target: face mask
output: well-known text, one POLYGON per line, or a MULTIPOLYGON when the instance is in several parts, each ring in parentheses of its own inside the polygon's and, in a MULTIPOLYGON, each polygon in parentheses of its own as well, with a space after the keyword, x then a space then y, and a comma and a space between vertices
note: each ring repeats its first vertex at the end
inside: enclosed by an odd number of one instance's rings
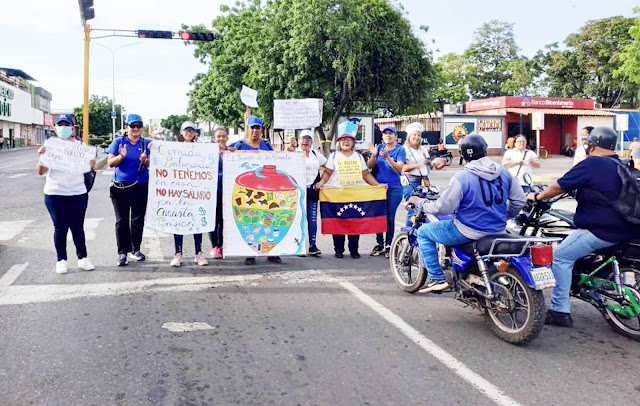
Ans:
POLYGON ((56 126, 55 129, 57 136, 62 139, 66 139, 70 137, 71 136, 73 132, 73 128, 68 126, 56 126))

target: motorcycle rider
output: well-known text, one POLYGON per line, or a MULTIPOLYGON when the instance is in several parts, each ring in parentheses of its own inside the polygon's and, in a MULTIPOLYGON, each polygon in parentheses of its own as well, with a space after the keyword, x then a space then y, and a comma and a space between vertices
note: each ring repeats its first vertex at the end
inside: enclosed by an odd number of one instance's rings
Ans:
POLYGON ((436 243, 452 246, 461 245, 489 235, 503 232, 508 218, 515 217, 525 204, 525 195, 519 182, 503 166, 486 157, 487 143, 481 135, 471 134, 463 138, 459 144, 461 155, 467 163, 464 168, 453 176, 447 188, 435 202, 413 196, 408 201, 428 213, 445 215, 455 213, 455 220, 427 223, 418 229, 418 240, 422 258, 429 274, 429 278, 424 288, 418 292, 423 293, 446 290, 449 286, 439 263, 436 243))
POLYGON ((640 238, 640 230, 627 220, 613 208, 610 200, 615 199, 620 195, 622 183, 617 172, 617 164, 610 158, 619 159, 614 152, 618 137, 615 131, 608 127, 595 127, 588 137, 587 158, 576 165, 561 178, 539 193, 529 193, 526 198, 531 201, 549 199, 566 192, 576 191, 577 206, 574 219, 577 230, 572 233, 554 249, 552 270, 556 280, 556 285, 552 293, 551 308, 547 312, 545 324, 567 327, 572 327, 573 323, 570 313, 570 290, 573 266, 576 260, 597 250, 611 246, 621 242, 640 238))

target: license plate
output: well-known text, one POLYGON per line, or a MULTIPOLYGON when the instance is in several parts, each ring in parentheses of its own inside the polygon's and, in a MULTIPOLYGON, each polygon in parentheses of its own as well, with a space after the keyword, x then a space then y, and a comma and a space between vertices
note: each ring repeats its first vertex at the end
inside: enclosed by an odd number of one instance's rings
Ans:
POLYGON ((534 283, 534 287, 538 290, 547 289, 555 287, 556 282, 553 274, 550 268, 546 267, 541 267, 537 268, 533 268, 531 272, 534 283))

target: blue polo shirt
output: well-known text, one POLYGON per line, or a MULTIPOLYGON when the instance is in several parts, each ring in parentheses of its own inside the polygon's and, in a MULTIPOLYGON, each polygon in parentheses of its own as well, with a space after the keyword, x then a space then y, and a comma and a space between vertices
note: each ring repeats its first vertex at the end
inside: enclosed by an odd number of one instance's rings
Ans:
MULTIPOLYGON (((377 161, 376 165, 378 169, 378 172, 375 179, 380 183, 385 183, 390 188, 402 187, 400 180, 400 173, 396 172, 389 164, 385 158, 381 156, 380 151, 385 146, 384 144, 377 147, 377 161)), ((396 143, 396 147, 388 152, 390 157, 396 162, 406 162, 406 150, 400 145, 396 143)))
POLYGON ((244 140, 238 141, 232 146, 238 150, 259 150, 272 151, 273 147, 262 139, 261 138, 259 148, 255 148, 251 146, 244 140))
POLYGON ((138 171, 140 163, 140 156, 142 153, 143 143, 145 147, 147 155, 150 155, 150 151, 148 147, 150 141, 141 137, 136 144, 131 144, 131 143, 128 137, 117 137, 110 145, 107 152, 115 156, 119 155, 119 147, 126 145, 127 153, 123 160, 115 169, 112 181, 123 182, 127 182, 134 183, 137 179, 139 183, 148 183, 149 177, 148 169, 145 165, 138 179, 138 171))
MULTIPOLYGON (((621 180, 617 173, 617 164, 606 157, 588 157, 575 166, 558 181, 564 191, 569 192, 577 190, 576 199, 578 203, 574 219, 576 226, 581 229, 586 229, 591 232, 597 237, 608 242, 622 242, 640 238, 640 228, 629 222, 611 206, 611 201, 617 199, 621 191, 621 180)), ((618 159, 616 154, 611 158, 618 159)))

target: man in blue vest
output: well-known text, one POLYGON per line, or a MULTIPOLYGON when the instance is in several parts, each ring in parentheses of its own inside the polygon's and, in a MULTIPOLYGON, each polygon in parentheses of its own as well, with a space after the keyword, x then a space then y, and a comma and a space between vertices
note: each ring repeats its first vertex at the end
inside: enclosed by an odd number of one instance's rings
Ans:
POLYGON ((429 275, 426 286, 418 292, 425 293, 446 290, 449 286, 438 260, 436 242, 448 246, 461 245, 488 235, 504 232, 507 218, 515 217, 525 204, 526 198, 520 184, 506 169, 486 156, 487 144, 482 136, 475 134, 469 134, 461 140, 459 146, 461 155, 467 163, 464 168, 453 176, 447 188, 435 202, 413 196, 408 200, 427 213, 444 215, 455 214, 455 220, 441 221, 425 224, 418 231, 418 241, 423 261, 429 275))

